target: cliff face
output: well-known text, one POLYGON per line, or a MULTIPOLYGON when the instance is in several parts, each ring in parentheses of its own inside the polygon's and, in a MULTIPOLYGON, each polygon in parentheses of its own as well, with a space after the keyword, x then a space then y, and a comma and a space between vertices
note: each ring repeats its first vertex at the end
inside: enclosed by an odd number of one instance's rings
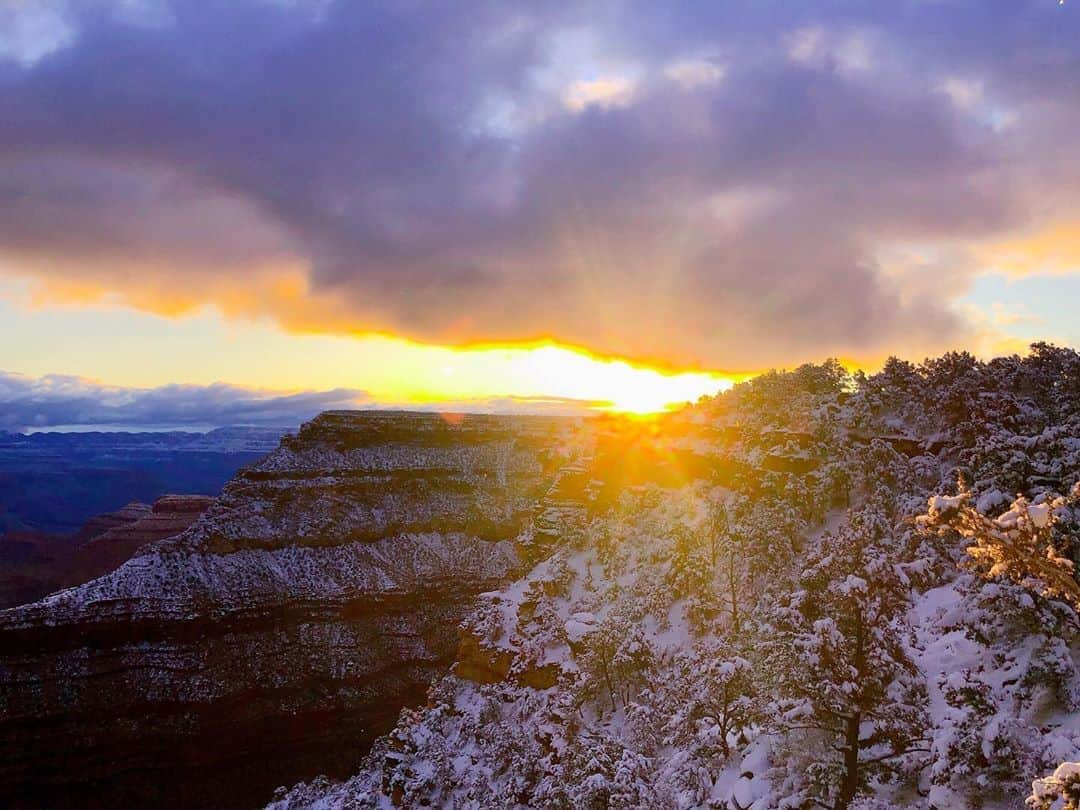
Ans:
POLYGON ((82 547, 89 548, 109 546, 131 546, 132 550, 149 542, 166 538, 183 532, 213 503, 214 497, 199 495, 166 495, 154 502, 152 506, 136 503, 130 504, 117 511, 89 521, 79 535, 89 535, 82 547))
MULTIPOLYGON (((167 495, 155 501, 152 507, 147 508, 134 520, 116 525, 95 535, 76 549, 70 561, 73 572, 69 584, 84 582, 113 570, 150 543, 180 534, 192 525, 214 503, 214 498, 201 495, 167 495), (92 572, 90 576, 76 576, 83 572, 92 572)), ((131 510, 133 506, 144 506, 140 504, 132 504, 122 510, 131 510)))
POLYGON ((133 501, 118 510, 90 518, 78 532, 70 536, 50 536, 32 532, 24 532, 0 536, 0 609, 36 600, 62 588, 80 585, 115 569, 149 543, 179 534, 191 526, 213 501, 213 497, 198 495, 166 495, 151 505, 133 501))
POLYGON ((421 699, 429 681, 448 665, 458 640, 457 626, 475 594, 498 586, 521 569, 516 542, 578 441, 572 423, 561 419, 332 412, 315 419, 260 462, 237 475, 203 517, 182 534, 150 545, 112 574, 39 602, 0 613, 0 803, 34 805, 69 799, 110 806, 132 801, 209 806, 254 806, 268 799, 274 787, 320 773, 349 773, 372 738, 390 728, 400 707, 421 699))
POLYGON ((76 545, 81 545, 112 530, 127 526, 149 516, 153 511, 153 506, 134 500, 117 510, 92 517, 83 524, 82 528, 72 536, 72 542, 76 545))

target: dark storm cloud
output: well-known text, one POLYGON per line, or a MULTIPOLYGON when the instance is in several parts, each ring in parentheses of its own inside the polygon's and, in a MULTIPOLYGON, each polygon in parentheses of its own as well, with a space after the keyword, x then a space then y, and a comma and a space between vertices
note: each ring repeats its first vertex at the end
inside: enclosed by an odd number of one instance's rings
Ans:
POLYGON ((169 385, 153 388, 128 388, 102 385, 83 378, 61 375, 49 375, 38 379, 0 371, 0 429, 13 431, 75 425, 89 426, 166 427, 244 425, 289 426, 297 425, 324 410, 340 408, 356 408, 368 399, 364 392, 346 389, 288 394, 255 390, 220 383, 205 386, 189 385, 169 385))
MULTIPOLYGON (((744 3, 665 5, 608 2, 577 5, 471 2, 451 4, 293 2, 147 3, 60 8, 64 35, 0 63, 0 253, 49 277, 84 278, 125 292, 145 272, 213 297, 216 281, 250 279, 257 310, 267 266, 296 263, 308 273, 311 296, 335 301, 333 318, 318 307, 266 297, 265 308, 290 326, 340 331, 385 330, 439 342, 522 340, 548 336, 612 355, 743 369, 818 357, 936 349, 963 338, 967 327, 948 306, 966 276, 957 269, 948 296, 882 264, 886 247, 983 239, 1029 220, 1030 187, 1066 154, 1051 131, 1073 121, 1078 79, 1076 15, 1052 2, 744 3), (576 82, 595 102, 565 103, 576 82)), ((1064 198, 1075 204, 1076 179, 1067 168, 1053 173, 1064 198)))

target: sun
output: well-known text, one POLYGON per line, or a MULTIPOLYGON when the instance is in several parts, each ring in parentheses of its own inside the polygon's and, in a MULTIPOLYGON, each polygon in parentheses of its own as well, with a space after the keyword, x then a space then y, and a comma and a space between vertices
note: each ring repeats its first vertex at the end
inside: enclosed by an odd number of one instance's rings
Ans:
POLYGON ((413 397, 413 401, 434 404, 446 402, 468 407, 469 402, 506 398, 558 406, 637 415, 661 413, 729 388, 734 382, 733 378, 720 374, 700 371, 670 372, 632 364, 622 360, 598 357, 583 350, 552 343, 537 345, 440 349, 439 354, 410 365, 426 385, 413 397))
POLYGON ((591 402, 596 409, 638 415, 655 414, 724 390, 733 384, 730 378, 706 372, 680 372, 670 373, 632 365, 624 361, 598 358, 579 351, 557 346, 548 346, 528 350, 522 361, 537 387, 552 395, 591 402))

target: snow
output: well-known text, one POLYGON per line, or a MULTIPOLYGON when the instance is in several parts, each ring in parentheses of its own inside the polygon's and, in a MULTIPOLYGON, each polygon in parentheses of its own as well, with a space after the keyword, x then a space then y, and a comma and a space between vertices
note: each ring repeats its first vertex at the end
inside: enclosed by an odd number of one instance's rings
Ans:
POLYGON ((576 612, 564 624, 567 639, 572 643, 577 643, 581 641, 588 635, 596 630, 596 620, 594 614, 587 612, 576 612))
POLYGON ((1038 800, 1042 802, 1053 802, 1049 806, 1055 810, 1065 807, 1064 799, 1057 801, 1068 784, 1074 792, 1080 780, 1080 762, 1065 762, 1058 766, 1050 777, 1033 780, 1032 785, 1031 799, 1038 800))
POLYGON ((982 494, 976 501, 976 508, 981 514, 986 514, 995 508, 1008 502, 1008 498, 999 490, 993 489, 982 494))
POLYGON ((859 592, 866 592, 868 588, 868 583, 864 578, 851 574, 844 581, 837 586, 837 590, 843 593, 848 594, 859 592))
POLYGON ((960 508, 966 498, 964 495, 948 496, 936 495, 932 497, 929 502, 930 509, 935 512, 945 514, 960 508))
POLYGON ((1080 779, 1080 762, 1066 762, 1058 766, 1053 775, 1054 778, 1064 782, 1067 779, 1080 779))
POLYGON ((1045 528, 1050 524, 1051 516, 1050 504, 1043 503, 1041 504, 1033 504, 1028 506, 1028 514, 1035 526, 1039 528, 1045 528))

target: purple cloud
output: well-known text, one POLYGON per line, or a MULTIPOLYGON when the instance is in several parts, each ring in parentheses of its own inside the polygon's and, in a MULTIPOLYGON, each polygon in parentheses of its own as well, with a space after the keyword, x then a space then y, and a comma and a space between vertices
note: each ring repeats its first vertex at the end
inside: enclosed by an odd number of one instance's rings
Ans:
POLYGON ((406 4, 243 1, 211 5, 180 0, 146 5, 141 14, 103 2, 78 11, 59 5, 53 38, 0 50, 0 257, 46 278, 91 280, 124 293, 149 277, 212 297, 225 283, 251 282, 254 302, 289 325, 333 331, 383 330, 434 342, 511 341, 545 337, 635 359, 745 369, 822 357, 932 351, 966 339, 969 327, 950 305, 970 276, 966 247, 1032 222, 1040 200, 1053 197, 1059 215, 1076 216, 1080 171, 1056 134, 1076 126, 1075 86, 1080 77, 1074 10, 1049 2, 858 3, 581 4, 556 8, 523 3, 406 4), (915 268, 889 266, 888 256, 912 244, 951 258, 949 291, 931 290, 915 268), (335 301, 334 311, 260 294, 269 267, 303 267, 312 299, 335 301))

